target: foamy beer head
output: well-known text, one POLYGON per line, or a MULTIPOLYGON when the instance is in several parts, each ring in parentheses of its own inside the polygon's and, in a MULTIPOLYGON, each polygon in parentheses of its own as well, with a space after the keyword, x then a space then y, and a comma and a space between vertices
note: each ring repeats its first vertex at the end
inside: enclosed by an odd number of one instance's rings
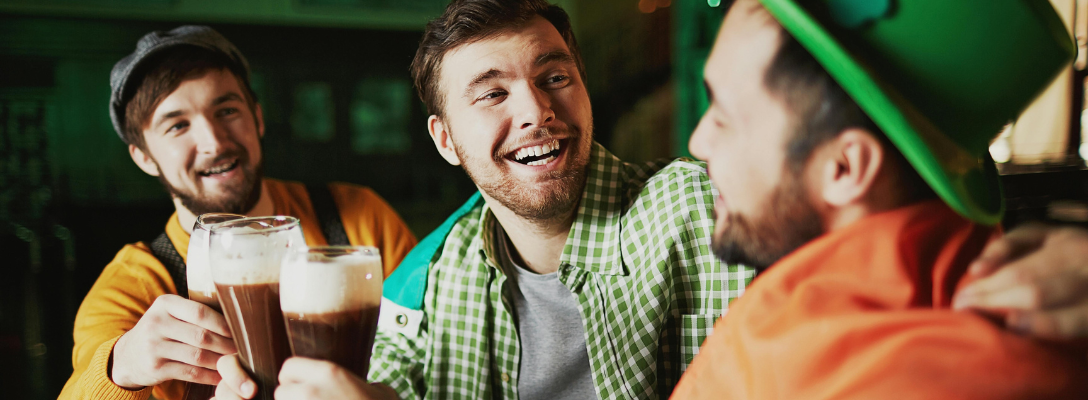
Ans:
POLYGON ((291 249, 297 247, 305 247, 305 241, 297 218, 284 216, 256 217, 239 219, 220 223, 213 226, 210 232, 209 247, 209 256, 214 284, 222 285, 249 285, 275 283, 279 282, 280 265, 285 254, 291 249))
POLYGON ((196 297, 191 294, 196 292, 209 300, 215 299, 214 294, 216 290, 211 274, 210 265, 208 257, 209 251, 209 232, 212 226, 227 221, 244 218, 245 216, 236 214, 224 213, 208 213, 198 216, 193 228, 187 252, 186 263, 187 284, 191 298, 196 297))
POLYGON ((306 314, 323 314, 376 308, 380 305, 382 277, 382 264, 378 249, 372 247, 350 246, 326 246, 299 249, 289 252, 283 261, 280 276, 280 300, 283 313, 306 314))

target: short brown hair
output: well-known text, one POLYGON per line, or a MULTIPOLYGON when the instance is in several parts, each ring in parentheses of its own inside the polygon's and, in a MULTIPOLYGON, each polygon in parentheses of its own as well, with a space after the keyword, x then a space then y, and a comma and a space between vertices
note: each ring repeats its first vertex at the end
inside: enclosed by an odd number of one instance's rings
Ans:
POLYGON ((149 123, 154 111, 161 102, 178 88, 183 81, 196 77, 213 70, 229 70, 237 80, 243 91, 243 95, 251 111, 255 116, 256 97, 247 78, 245 67, 232 62, 224 55, 201 47, 185 45, 168 50, 148 61, 139 73, 142 77, 137 89, 125 105, 123 136, 127 144, 135 145, 142 150, 146 150, 143 129, 149 123))
POLYGON ((568 15, 561 7, 549 4, 546 0, 452 0, 442 15, 427 24, 419 47, 412 62, 410 69, 418 95, 425 105, 429 114, 443 116, 444 98, 438 91, 438 76, 445 53, 461 45, 488 38, 505 30, 521 26, 537 16, 543 17, 553 25, 563 38, 574 59, 583 82, 586 80, 585 71, 568 15))
POLYGON ((902 172, 900 176, 907 199, 913 201, 936 198, 936 195, 886 135, 832 77, 822 65, 786 30, 782 28, 780 46, 765 73, 763 83, 770 93, 781 98, 794 117, 794 132, 786 148, 788 165, 793 173, 800 173, 817 147, 839 136, 845 129, 858 128, 870 132, 881 142, 890 162, 895 163, 902 172))

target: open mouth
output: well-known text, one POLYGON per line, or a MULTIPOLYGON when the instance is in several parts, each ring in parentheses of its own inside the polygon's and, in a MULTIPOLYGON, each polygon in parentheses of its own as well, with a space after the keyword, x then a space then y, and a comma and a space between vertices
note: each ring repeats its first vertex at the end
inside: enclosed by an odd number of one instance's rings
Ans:
POLYGON ((539 145, 524 147, 514 152, 509 158, 516 162, 530 166, 537 166, 544 165, 556 159, 560 154, 562 150, 562 141, 554 139, 552 141, 539 145))
POLYGON ((205 177, 210 177, 214 175, 222 174, 234 170, 239 165, 238 159, 234 159, 229 162, 224 163, 214 166, 211 168, 198 172, 199 175, 205 177))

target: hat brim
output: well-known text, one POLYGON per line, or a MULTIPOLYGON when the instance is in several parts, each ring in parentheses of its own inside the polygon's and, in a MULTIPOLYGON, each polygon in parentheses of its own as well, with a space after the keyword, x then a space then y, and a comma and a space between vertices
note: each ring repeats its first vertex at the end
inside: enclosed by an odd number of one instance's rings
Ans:
POLYGON ((791 0, 761 0, 764 6, 791 35, 814 56, 833 78, 886 135, 919 174, 942 200, 958 213, 967 218, 986 225, 995 225, 1000 222, 1005 209, 1005 203, 996 165, 989 154, 973 155, 951 140, 891 87, 883 84, 850 54, 843 45, 800 5, 791 0))

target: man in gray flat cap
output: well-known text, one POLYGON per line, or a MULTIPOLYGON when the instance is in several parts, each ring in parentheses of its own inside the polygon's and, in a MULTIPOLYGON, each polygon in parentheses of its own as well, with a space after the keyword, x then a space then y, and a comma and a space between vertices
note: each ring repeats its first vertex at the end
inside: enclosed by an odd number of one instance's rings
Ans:
POLYGON ((176 210, 157 239, 126 245, 103 271, 77 312, 74 330, 73 373, 60 395, 60 399, 146 399, 153 394, 158 399, 211 398, 213 386, 197 397, 202 385, 215 385, 220 379, 215 365, 220 356, 236 352, 224 317, 210 306, 188 299, 185 263, 192 227, 200 214, 215 212, 248 215, 289 215, 299 218, 308 245, 341 244, 379 247, 386 276, 417 242, 398 215, 369 188, 339 183, 309 187, 299 183, 263 178, 261 142, 265 132, 261 108, 249 83, 249 64, 236 47, 214 30, 200 26, 183 26, 167 32, 151 32, 139 40, 135 51, 117 63, 111 74, 110 114, 115 130, 127 146, 135 165, 158 179, 171 196, 176 210))

